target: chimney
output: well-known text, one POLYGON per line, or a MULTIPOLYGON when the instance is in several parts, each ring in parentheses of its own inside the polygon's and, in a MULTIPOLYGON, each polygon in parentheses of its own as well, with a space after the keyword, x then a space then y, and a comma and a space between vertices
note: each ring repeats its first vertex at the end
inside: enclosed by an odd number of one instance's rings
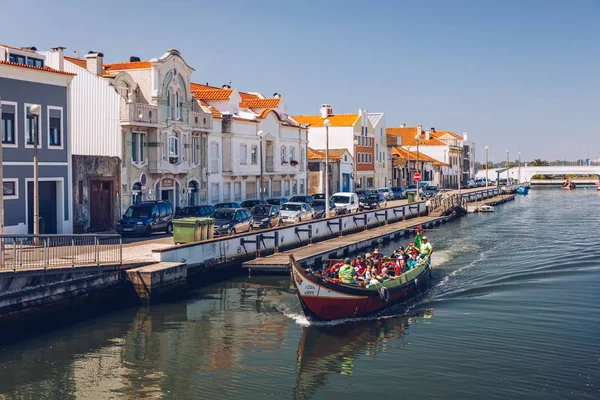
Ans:
POLYGON ((400 128, 406 128, 406 124, 405 123, 401 123, 400 126, 400 128))
POLYGON ((64 71, 64 53, 65 47, 57 46, 58 47, 54 47, 50 50, 52 50, 51 56, 53 63, 53 68, 57 69, 61 71, 64 71))
POLYGON ((281 95, 280 94, 276 92, 276 93, 273 94, 273 98, 281 98, 281 95))
POLYGON ((222 84, 222 89, 231 89, 231 86, 228 84, 224 84, 223 86, 222 84))
POLYGON ((431 127, 430 130, 433 134, 434 133, 436 132, 435 127, 431 127))
POLYGON ((431 136, 431 130, 426 130, 425 135, 425 140, 428 141, 430 140, 431 136))
POLYGON ((418 125, 417 126, 417 135, 420 136, 422 135, 422 125, 420 124, 418 125))
POLYGON ((322 118, 324 119, 332 115, 333 115, 332 109, 331 105, 326 104, 322 104, 320 110, 321 119, 322 118))
POLYGON ((91 51, 86 54, 86 69, 90 72, 98 76, 102 76, 103 58, 104 57, 103 53, 91 51))
POLYGON ((465 132, 463 134, 463 139, 464 141, 468 141, 468 134, 469 133, 465 132))
POLYGON ((141 61, 140 57, 134 56, 130 56, 130 62, 139 62, 141 61))

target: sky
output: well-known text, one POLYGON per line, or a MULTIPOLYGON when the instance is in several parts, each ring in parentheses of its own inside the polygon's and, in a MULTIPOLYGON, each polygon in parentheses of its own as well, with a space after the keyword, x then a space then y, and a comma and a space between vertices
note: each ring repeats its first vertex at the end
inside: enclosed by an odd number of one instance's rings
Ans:
POLYGON ((506 160, 506 149, 513 161, 520 150, 523 160, 600 158, 600 0, 442 1, 284 1, 244 1, 122 0, 113 3, 66 0, 0 0, 0 43, 16 46, 35 46, 42 51, 54 46, 66 46, 66 55, 84 54, 91 50, 104 52, 106 62, 126 61, 133 55, 148 59, 161 56, 167 48, 178 48, 187 63, 194 67, 193 81, 218 86, 231 82, 240 91, 259 91, 267 96, 281 92, 290 115, 316 115, 322 103, 332 104, 334 113, 356 113, 361 107, 373 112, 385 112, 388 126, 423 124, 423 128, 467 133, 475 143, 478 161, 484 159, 484 146, 489 146, 490 161, 506 160))

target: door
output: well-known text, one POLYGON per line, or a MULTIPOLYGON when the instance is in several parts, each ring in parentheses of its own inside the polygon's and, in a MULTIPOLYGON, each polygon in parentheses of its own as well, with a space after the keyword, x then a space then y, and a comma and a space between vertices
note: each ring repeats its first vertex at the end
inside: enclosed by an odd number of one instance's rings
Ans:
POLYGON ((106 230, 113 227, 112 214, 112 182, 106 181, 91 181, 90 204, 90 231, 97 231, 106 230))
POLYGON ((343 189, 342 187, 342 192, 350 192, 350 174, 342 174, 342 183, 343 189))
MULTIPOLYGON (((39 213, 40 221, 39 230, 40 234, 57 234, 57 202, 56 181, 40 181, 38 186, 39 190, 39 213)), ((33 227, 34 223, 33 212, 34 205, 33 192, 33 182, 28 182, 28 233, 33 235, 33 227)))

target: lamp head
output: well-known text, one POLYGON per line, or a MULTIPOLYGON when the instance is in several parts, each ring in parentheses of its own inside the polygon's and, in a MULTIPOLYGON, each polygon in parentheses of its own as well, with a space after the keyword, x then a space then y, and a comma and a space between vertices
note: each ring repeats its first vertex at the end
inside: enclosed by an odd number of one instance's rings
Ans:
POLYGON ((34 104, 30 106, 29 111, 32 115, 36 116, 40 116, 39 115, 41 111, 41 106, 38 104, 34 104))
POLYGON ((264 136, 264 132, 261 130, 260 129, 257 133, 257 135, 260 139, 261 138, 264 136))
POLYGON ((486 144, 485 148, 486 152, 488 150, 488 146, 486 144))
POLYGON ((323 121, 324 125, 324 126, 328 127, 332 124, 331 123, 329 119, 325 119, 324 123, 323 121))

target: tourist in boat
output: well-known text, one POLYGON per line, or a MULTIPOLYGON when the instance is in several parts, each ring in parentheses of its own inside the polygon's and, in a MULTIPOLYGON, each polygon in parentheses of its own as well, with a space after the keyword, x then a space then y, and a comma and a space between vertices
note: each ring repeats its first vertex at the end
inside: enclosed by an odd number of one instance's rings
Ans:
POLYGON ((392 255, 392 258, 399 258, 403 256, 405 250, 404 247, 401 246, 401 247, 394 251, 392 255))
POLYGON ((383 267, 381 273, 381 279, 384 280, 391 279, 391 276, 387 274, 389 272, 387 267, 383 267))
POLYGON ((364 281, 366 272, 366 265, 361 255, 360 257, 360 254, 354 262, 354 266, 356 274, 356 280, 364 281))
POLYGON ((382 257, 382 256, 378 248, 375 248, 374 252, 373 253, 373 258, 378 261, 380 261, 382 257))
POLYGON ((410 257, 409 261, 407 263, 407 267, 409 270, 413 268, 417 265, 419 261, 417 258, 417 254, 413 252, 410 257))
POLYGON ((420 251, 420 257, 423 258, 430 258, 434 250, 432 246, 428 241, 427 237, 423 235, 420 251))
POLYGON ((344 263, 344 265, 339 269, 338 276, 342 283, 349 284, 356 284, 355 278, 354 277, 355 273, 355 269, 350 265, 350 260, 349 258, 345 258, 344 263))
POLYGON ((368 282, 371 284, 375 284, 372 282, 379 283, 382 279, 381 280, 381 276, 378 275, 378 271, 376 267, 372 267, 371 270, 371 280, 368 282))

